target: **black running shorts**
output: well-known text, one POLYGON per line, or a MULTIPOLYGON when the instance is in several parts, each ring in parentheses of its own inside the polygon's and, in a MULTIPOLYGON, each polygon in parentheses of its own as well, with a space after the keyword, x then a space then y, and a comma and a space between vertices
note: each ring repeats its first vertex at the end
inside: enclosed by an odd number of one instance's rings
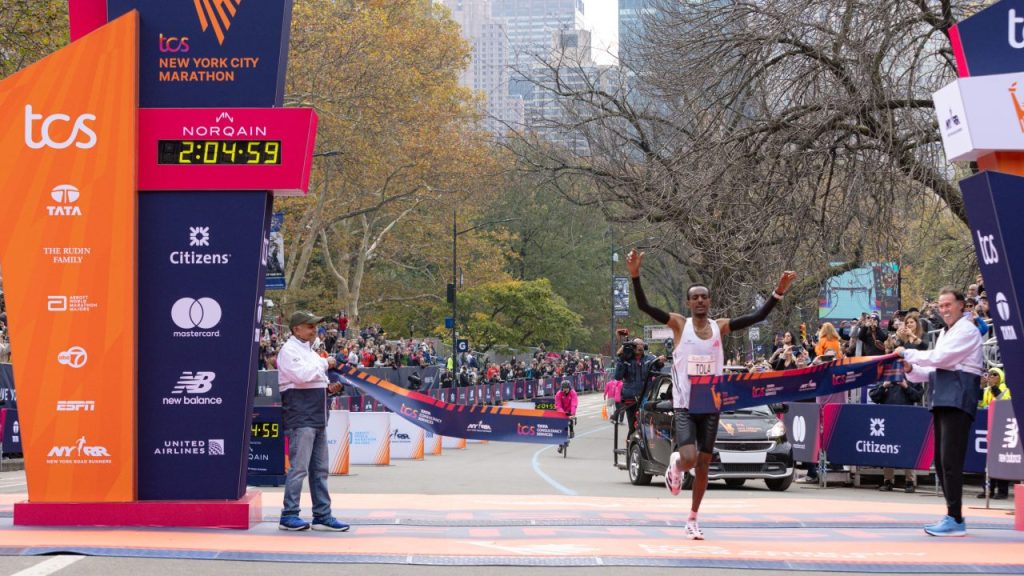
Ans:
POLYGON ((710 414, 692 414, 686 409, 674 409, 673 424, 674 440, 677 448, 682 446, 696 444, 699 452, 712 454, 718 431, 720 414, 716 413, 710 414))

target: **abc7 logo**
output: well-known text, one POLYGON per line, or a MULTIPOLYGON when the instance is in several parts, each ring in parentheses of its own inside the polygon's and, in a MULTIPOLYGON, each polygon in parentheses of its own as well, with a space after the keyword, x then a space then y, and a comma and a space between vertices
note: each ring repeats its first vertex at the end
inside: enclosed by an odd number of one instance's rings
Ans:
POLYGON ((88 357, 86 350, 79 346, 74 346, 69 349, 58 354, 58 363, 73 368, 81 368, 87 363, 88 357))
POLYGON ((222 315, 222 309, 218 302, 211 298, 204 297, 199 299, 187 298, 181 298, 174 303, 171 310, 171 316, 174 323, 181 329, 188 329, 199 328, 204 330, 213 328, 220 322, 222 315))

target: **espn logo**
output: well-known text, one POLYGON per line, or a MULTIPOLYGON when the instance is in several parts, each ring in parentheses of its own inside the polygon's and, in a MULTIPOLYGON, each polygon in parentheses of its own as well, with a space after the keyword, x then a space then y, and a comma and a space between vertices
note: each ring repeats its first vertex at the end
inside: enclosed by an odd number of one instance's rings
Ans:
POLYGON ((95 411, 95 401, 57 401, 57 412, 91 412, 95 411))

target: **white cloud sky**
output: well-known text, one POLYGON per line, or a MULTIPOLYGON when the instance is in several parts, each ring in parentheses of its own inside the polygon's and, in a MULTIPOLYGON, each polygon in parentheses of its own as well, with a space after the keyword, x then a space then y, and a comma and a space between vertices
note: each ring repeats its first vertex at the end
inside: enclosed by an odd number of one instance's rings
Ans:
POLYGON ((592 30, 592 37, 593 57, 598 63, 605 64, 616 63, 613 55, 617 55, 618 45, 617 29, 618 25, 618 0, 584 0, 585 6, 585 19, 587 27, 592 30))

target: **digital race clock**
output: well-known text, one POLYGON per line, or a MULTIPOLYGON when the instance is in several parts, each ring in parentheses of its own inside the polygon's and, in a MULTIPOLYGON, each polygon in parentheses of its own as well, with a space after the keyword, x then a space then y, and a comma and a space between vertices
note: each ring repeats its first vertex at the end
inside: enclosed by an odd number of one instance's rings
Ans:
POLYGON ((158 164, 203 164, 207 165, 228 164, 261 165, 274 165, 281 164, 281 141, 237 140, 159 140, 158 145, 158 164))
POLYGON ((280 423, 276 422, 261 422, 253 421, 251 425, 251 438, 262 439, 276 439, 280 437, 280 423))
POLYGON ((220 190, 270 190, 279 195, 304 195, 308 189, 318 117, 312 109, 284 108, 214 108, 204 109, 139 109, 138 189, 143 191, 220 190))

